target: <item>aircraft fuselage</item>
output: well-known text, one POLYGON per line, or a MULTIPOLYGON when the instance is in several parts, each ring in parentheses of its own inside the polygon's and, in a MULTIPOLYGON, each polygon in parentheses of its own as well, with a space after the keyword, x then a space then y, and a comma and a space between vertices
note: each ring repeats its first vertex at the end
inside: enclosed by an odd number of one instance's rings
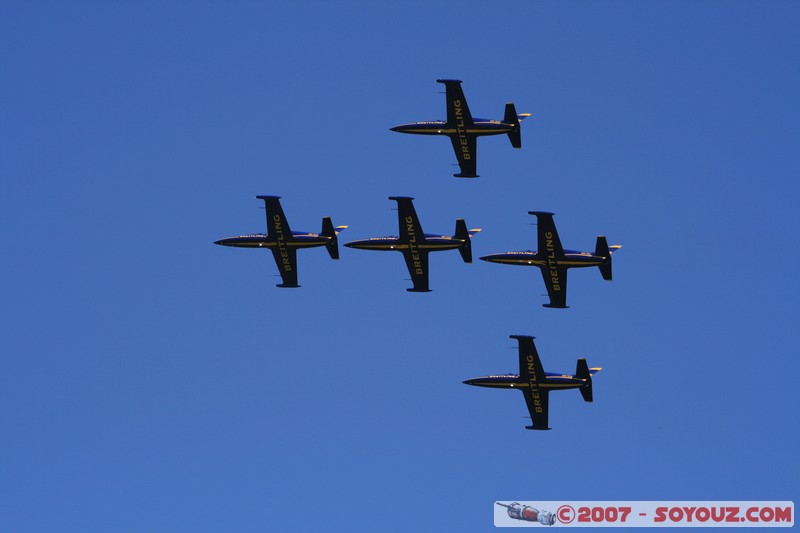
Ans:
POLYGON ((427 135, 458 135, 467 134, 473 136, 483 136, 505 134, 515 130, 516 126, 512 124, 505 123, 501 121, 475 118, 473 120, 474 124, 466 128, 464 122, 456 123, 456 127, 448 127, 447 121, 427 121, 410 123, 397 126, 389 129, 392 131, 403 133, 427 135))
POLYGON ((266 234, 254 234, 231 237, 215 241, 215 244, 226 246, 249 248, 273 248, 286 246, 294 248, 308 248, 321 246, 325 246, 331 242, 331 237, 307 232, 292 232, 291 238, 287 239, 280 233, 279 238, 271 237, 266 234))
POLYGON ((554 263, 560 266, 571 268, 590 267, 596 267, 604 263, 605 257, 597 256, 588 252, 581 252, 569 250, 564 250, 564 257, 559 259, 552 252, 549 254, 545 252, 539 253, 536 251, 516 251, 493 254, 481 257, 482 260, 495 263, 524 266, 548 267, 553 266, 554 263))
MULTIPOLYGON (((529 381, 520 379, 519 375, 513 374, 507 374, 505 375, 498 375, 475 378, 464 381, 465 384, 484 387, 497 388, 526 389, 530 387, 529 381)), ((551 373, 545 372, 547 380, 536 383, 537 389, 554 389, 563 390, 582 387, 586 384, 587 380, 574 377, 573 375, 551 373)))
POLYGON ((370 250, 421 251, 424 250, 431 251, 435 251, 456 249, 461 247, 465 244, 464 240, 449 236, 426 234, 421 242, 409 239, 403 240, 395 236, 377 237, 355 241, 344 244, 344 246, 352 248, 370 250))

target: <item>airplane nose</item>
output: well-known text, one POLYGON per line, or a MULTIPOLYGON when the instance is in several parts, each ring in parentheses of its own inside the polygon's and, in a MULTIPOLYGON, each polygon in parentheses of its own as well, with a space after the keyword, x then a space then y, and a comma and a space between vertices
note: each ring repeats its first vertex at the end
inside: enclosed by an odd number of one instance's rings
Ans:
POLYGON ((394 131, 395 132, 399 131, 400 126, 398 126, 390 128, 390 131, 394 131))
POLYGON ((342 245, 349 248, 353 248, 353 243, 345 243, 342 245))
POLYGON ((463 384, 472 385, 474 381, 473 379, 469 379, 462 382, 463 384))
POLYGON ((223 241, 221 240, 216 240, 218 241, 214 241, 214 244, 218 245, 222 245, 223 243, 223 241))

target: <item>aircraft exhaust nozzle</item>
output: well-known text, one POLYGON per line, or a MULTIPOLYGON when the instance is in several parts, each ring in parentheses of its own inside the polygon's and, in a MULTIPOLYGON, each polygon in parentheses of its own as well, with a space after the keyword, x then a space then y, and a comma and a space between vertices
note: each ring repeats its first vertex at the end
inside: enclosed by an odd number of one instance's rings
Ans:
POLYGON ((605 257, 605 261, 598 266, 604 280, 612 281, 612 256, 605 236, 598 236, 596 243, 595 256, 601 257, 605 257))
POLYGON ((509 102, 505 106, 504 118, 503 122, 507 124, 514 124, 514 129, 507 134, 511 143, 514 148, 521 148, 521 134, 520 121, 515 108, 514 104, 509 102))
POLYGON ((337 234, 330 217, 323 217, 322 222, 322 228, 321 235, 328 237, 331 239, 329 243, 324 246, 333 260, 338 260, 339 258, 338 239, 337 234))
POLYGON ((472 263, 471 238, 464 219, 457 219, 456 224, 454 238, 464 241, 464 244, 458 249, 465 263, 472 263))

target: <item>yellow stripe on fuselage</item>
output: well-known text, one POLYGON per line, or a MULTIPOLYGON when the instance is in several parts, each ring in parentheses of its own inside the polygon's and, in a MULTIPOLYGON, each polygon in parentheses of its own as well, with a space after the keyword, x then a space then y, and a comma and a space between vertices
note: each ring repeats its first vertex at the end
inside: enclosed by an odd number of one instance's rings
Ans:
POLYGON ((480 128, 461 130, 446 128, 430 128, 406 129, 402 131, 403 133, 420 134, 431 134, 454 135, 462 133, 477 135, 482 135, 501 134, 508 133, 514 129, 510 127, 504 128, 491 127, 493 128, 480 128))
MULTIPOLYGON (((453 241, 452 243, 434 244, 426 244, 428 243, 416 244, 414 247, 415 250, 425 250, 434 251, 452 249, 462 246, 463 242, 457 241, 453 241)), ((364 246, 363 249, 382 250, 409 251, 409 244, 381 244, 364 246)))
MULTIPOLYGON (((550 266, 546 260, 545 261, 533 259, 516 259, 509 255, 508 259, 504 258, 492 259, 493 262, 518 265, 527 265, 541 267, 541 266, 548 267, 550 266)), ((554 266, 581 267, 589 267, 596 266, 602 262, 600 261, 595 262, 583 261, 564 261, 566 260, 558 261, 554 261, 554 266)))
MULTIPOLYGON (((529 388, 529 383, 525 382, 500 382, 492 383, 490 382, 481 384, 480 386, 496 388, 504 388, 525 389, 529 388)), ((578 383, 556 383, 550 382, 542 383, 540 382, 535 384, 538 388, 553 389, 578 388, 582 385, 578 383)))

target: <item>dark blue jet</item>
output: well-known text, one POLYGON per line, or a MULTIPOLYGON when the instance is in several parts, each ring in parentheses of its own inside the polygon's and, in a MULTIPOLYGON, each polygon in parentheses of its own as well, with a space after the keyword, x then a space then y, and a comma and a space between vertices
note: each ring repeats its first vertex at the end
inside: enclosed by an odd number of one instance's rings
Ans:
POLYGON ((445 135, 450 137, 461 172, 453 176, 465 178, 477 178, 476 167, 476 159, 477 137, 491 135, 507 134, 513 147, 521 148, 520 121, 528 117, 529 113, 517 115, 514 103, 507 103, 503 120, 491 120, 472 117, 461 87, 461 80, 438 79, 437 82, 445 85, 447 102, 447 120, 418 122, 396 126, 390 129, 395 132, 428 135, 445 135))
POLYGON ((465 263, 472 263, 471 236, 482 230, 479 229, 467 230, 464 219, 456 219, 455 236, 450 236, 424 233, 414 208, 411 197, 397 197, 391 196, 389 200, 395 200, 398 205, 399 230, 400 236, 377 237, 346 243, 346 247, 369 250, 394 250, 402 253, 413 282, 413 287, 406 290, 410 292, 430 292, 429 285, 428 258, 429 252, 458 249, 465 263))
POLYGON ((602 368, 589 368, 584 358, 578 358, 576 371, 574 375, 552 373, 544 371, 538 354, 531 336, 511 335, 510 338, 518 340, 520 373, 487 376, 466 380, 464 384, 486 387, 516 389, 522 391, 532 420, 532 426, 525 426, 526 429, 549 430, 548 421, 549 391, 554 390, 561 390, 578 388, 586 402, 593 402, 592 383, 592 376, 602 368))
POLYGON ((533 266, 540 268, 551 302, 542 306, 554 308, 566 308, 567 272, 568 268, 599 267, 603 278, 610 281, 612 277, 612 252, 620 248, 620 245, 608 246, 605 236, 597 236, 595 253, 574 251, 563 249, 553 220, 553 213, 538 211, 530 211, 529 214, 537 216, 538 222, 538 251, 516 251, 500 253, 484 256, 479 259, 490 262, 510 265, 533 266))
POLYGON ((279 201, 279 196, 256 196, 265 201, 268 233, 244 235, 222 239, 214 242, 219 245, 248 248, 266 248, 271 250, 282 279, 282 283, 275 286, 286 288, 299 288, 298 282, 296 253, 298 248, 307 248, 325 246, 332 259, 339 259, 337 234, 348 226, 333 226, 330 217, 323 217, 322 222, 322 230, 320 234, 305 232, 293 232, 290 228, 279 201))

